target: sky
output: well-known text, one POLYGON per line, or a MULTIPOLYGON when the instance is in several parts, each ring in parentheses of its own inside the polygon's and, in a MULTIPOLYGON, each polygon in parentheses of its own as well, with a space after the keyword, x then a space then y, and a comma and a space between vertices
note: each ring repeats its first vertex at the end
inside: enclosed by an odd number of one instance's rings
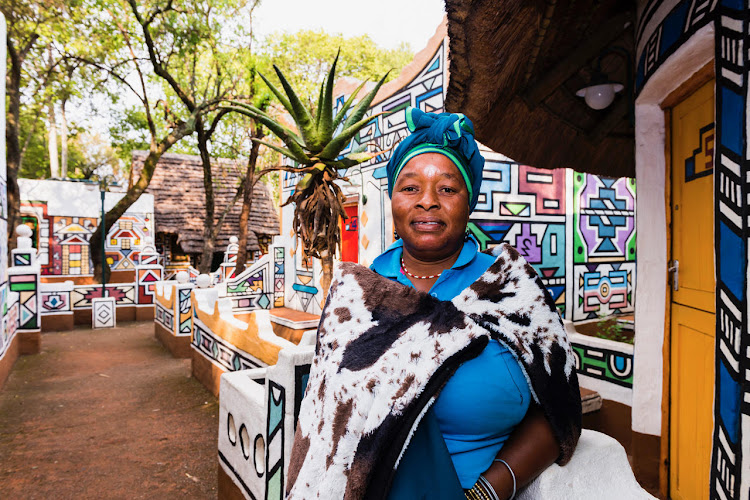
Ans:
POLYGON ((261 0, 261 4, 256 10, 253 23, 253 30, 256 37, 261 38, 276 31, 296 32, 302 29, 322 29, 330 33, 341 33, 346 37, 357 36, 367 33, 381 48, 394 49, 402 42, 408 42, 415 53, 424 48, 444 16, 444 0, 371 0, 366 2, 361 0, 261 0))

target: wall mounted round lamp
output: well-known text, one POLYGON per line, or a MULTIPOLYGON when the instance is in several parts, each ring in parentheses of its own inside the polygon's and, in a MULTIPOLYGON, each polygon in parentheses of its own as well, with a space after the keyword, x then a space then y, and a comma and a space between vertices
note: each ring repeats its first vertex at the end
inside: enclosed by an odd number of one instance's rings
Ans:
POLYGON ((608 81, 606 75, 600 73, 592 77, 590 85, 579 90, 575 93, 579 97, 583 97, 587 105, 591 108, 597 110, 602 110, 609 106, 613 101, 616 93, 622 91, 624 87, 622 84, 608 81))

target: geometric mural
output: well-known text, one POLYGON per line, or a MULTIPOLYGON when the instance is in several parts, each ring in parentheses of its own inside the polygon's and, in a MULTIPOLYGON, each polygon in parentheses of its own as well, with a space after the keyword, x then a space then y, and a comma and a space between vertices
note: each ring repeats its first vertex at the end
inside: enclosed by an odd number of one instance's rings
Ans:
MULTIPOLYGON (((23 222, 32 228, 34 245, 39 251, 39 259, 42 276, 66 276, 89 275, 93 273, 89 241, 99 222, 99 217, 85 217, 72 214, 48 214, 48 203, 44 201, 30 201, 24 200, 22 204, 23 222)), ((133 270, 139 261, 139 255, 146 243, 145 238, 154 238, 153 214, 126 212, 110 230, 105 243, 106 258, 111 270, 133 270)), ((102 252, 99 247, 96 252, 102 252)))
POLYGON ((748 332, 748 252, 750 241, 748 197, 750 176, 747 115, 749 86, 747 49, 750 44, 748 21, 749 4, 745 0, 672 0, 661 2, 653 1, 646 4, 636 28, 636 43, 645 42, 636 66, 636 92, 640 91, 649 79, 665 61, 701 28, 709 23, 714 22, 715 72, 715 136, 713 141, 714 191, 714 244, 716 287, 716 332, 713 442, 709 498, 734 499, 750 499, 750 457, 746 456, 750 448, 750 336, 748 332), (665 12, 660 22, 651 22, 657 11, 665 12))
MULTIPOLYGON (((536 270, 563 318, 579 321, 609 314, 627 313, 634 311, 635 259, 635 181, 631 179, 610 179, 563 169, 547 170, 517 163, 484 148, 482 153, 486 160, 476 207, 470 217, 468 228, 483 250, 503 242, 511 243, 536 270)), ((368 111, 374 117, 351 142, 345 153, 359 146, 384 152, 370 161, 344 172, 359 191, 359 261, 366 266, 387 247, 393 233, 385 167, 394 147, 408 134, 405 111, 409 105, 427 112, 443 112, 446 76, 446 38, 444 38, 421 70, 395 93, 384 98, 368 111)), ((319 313, 322 297, 310 258, 304 259, 301 251, 290 252, 296 259, 288 306, 308 312, 319 313)), ((295 173, 283 173, 282 199, 292 193, 298 179, 295 173)), ((282 209, 282 237, 291 230, 291 206, 282 209)), ((348 96, 338 96, 334 106, 337 110, 348 96)), ((295 248, 290 237, 288 248, 295 248)))

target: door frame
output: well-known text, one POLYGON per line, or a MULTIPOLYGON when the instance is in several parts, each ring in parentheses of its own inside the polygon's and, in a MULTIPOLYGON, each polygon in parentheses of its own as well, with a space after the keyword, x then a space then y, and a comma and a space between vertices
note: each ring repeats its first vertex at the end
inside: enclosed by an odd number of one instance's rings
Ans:
MULTIPOLYGON (((667 263, 672 262, 672 143, 671 139, 672 125, 672 108, 699 89, 715 77, 715 60, 712 59, 667 96, 660 104, 664 114, 665 193, 666 233, 666 241, 667 263)), ((662 354, 663 358, 662 398, 661 407, 662 411, 660 449, 659 486, 660 492, 665 498, 669 496, 670 486, 670 475, 669 462, 671 427, 671 350, 672 346, 671 325, 672 287, 668 271, 665 268, 665 318, 662 354)))

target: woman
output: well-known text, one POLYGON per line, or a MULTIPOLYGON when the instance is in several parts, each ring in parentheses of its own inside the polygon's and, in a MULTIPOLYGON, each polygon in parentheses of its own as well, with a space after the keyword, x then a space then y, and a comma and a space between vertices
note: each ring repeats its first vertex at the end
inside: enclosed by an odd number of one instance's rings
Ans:
POLYGON ((320 325, 318 343, 290 461, 287 490, 293 498, 508 498, 555 460, 563 464, 570 458, 580 432, 581 409, 572 351, 552 302, 532 268, 508 244, 497 248, 495 257, 477 252, 477 243, 466 234, 469 215, 477 203, 484 162, 474 141, 472 123, 461 115, 444 113, 436 115, 409 108, 406 112, 411 135, 397 147, 387 167, 394 225, 400 239, 373 262, 372 271, 347 263, 337 268, 320 325))

